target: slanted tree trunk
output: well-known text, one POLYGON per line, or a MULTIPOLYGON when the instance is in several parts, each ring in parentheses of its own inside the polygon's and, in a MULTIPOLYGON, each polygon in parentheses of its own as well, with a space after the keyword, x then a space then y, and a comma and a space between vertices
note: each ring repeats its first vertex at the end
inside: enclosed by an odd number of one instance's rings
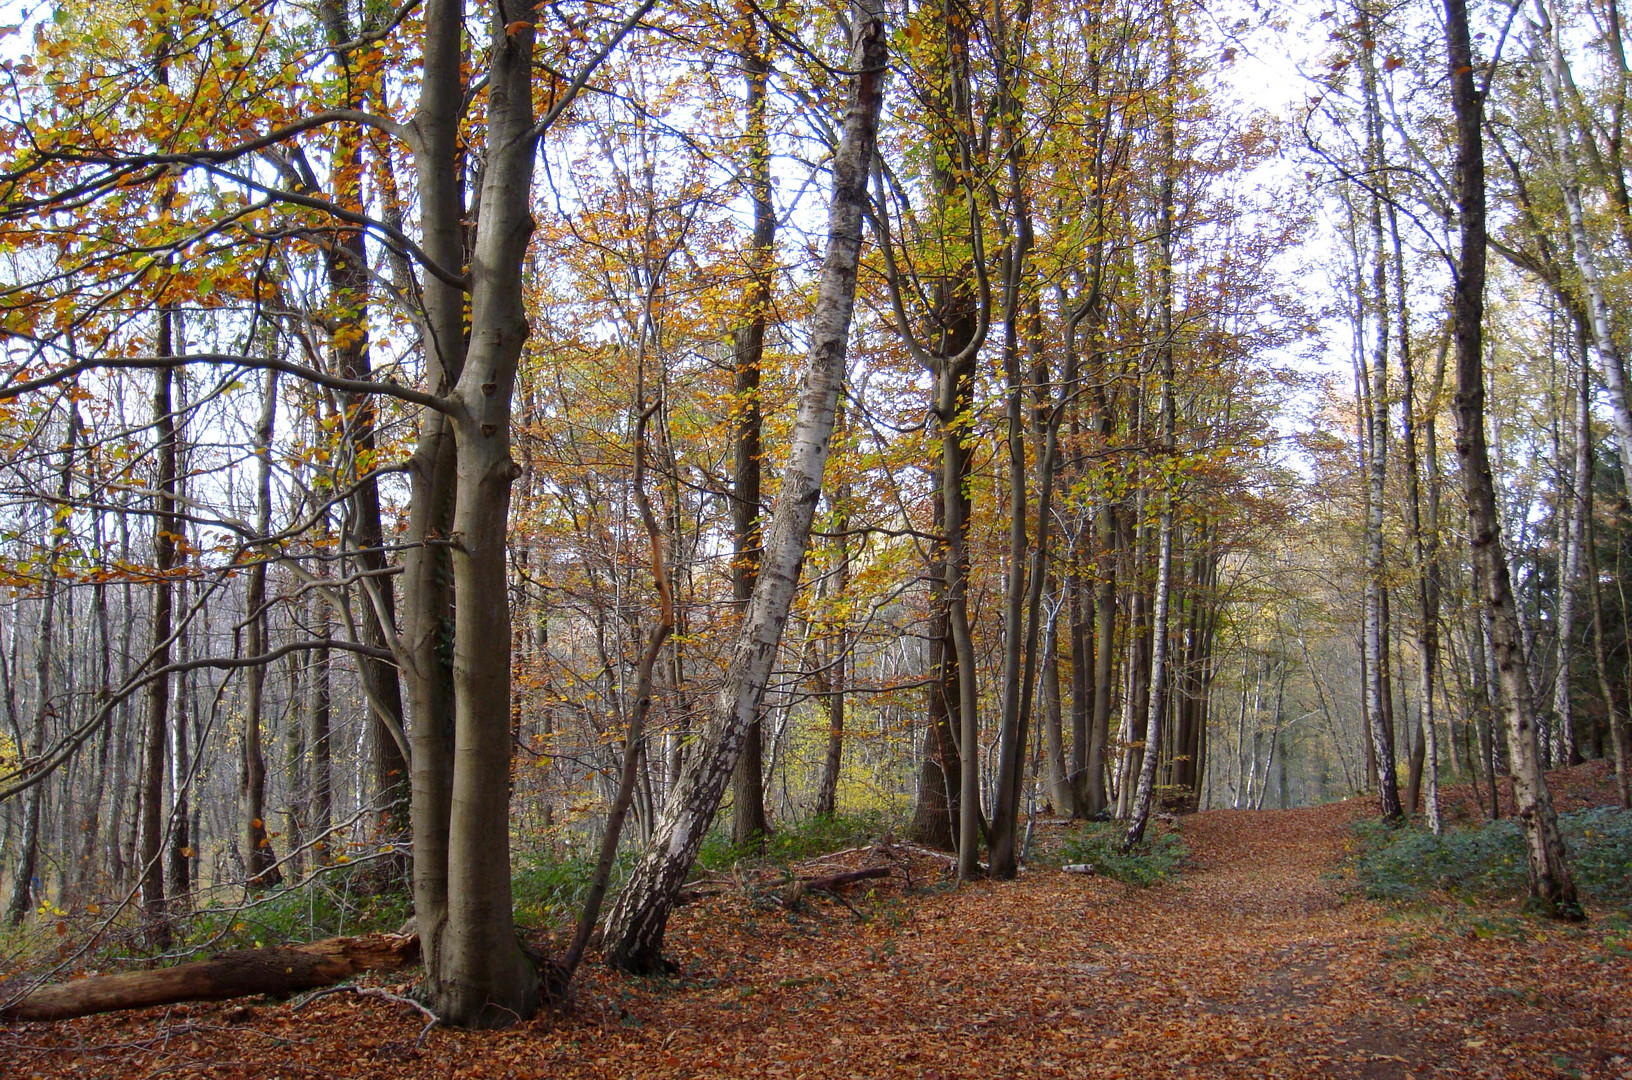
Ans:
POLYGON ((661 952, 668 917, 717 808, 751 722, 757 715, 790 609, 821 488, 845 366, 861 244, 862 218, 883 93, 887 53, 885 26, 876 0, 864 0, 854 11, 849 105, 833 160, 828 246, 813 313, 808 366, 800 392, 787 463, 767 534, 760 571, 723 685, 700 738, 698 751, 689 760, 646 849, 607 920, 603 950, 609 965, 628 971, 649 972, 663 968, 661 952))
POLYGON ((637 668, 634 696, 627 723, 619 782, 603 836, 590 886, 572 940, 562 964, 565 980, 570 980, 579 965, 599 917, 609 883, 625 818, 634 798, 646 722, 652 704, 654 673, 665 643, 675 628, 674 595, 663 557, 663 537, 645 489, 646 428, 653 414, 662 406, 661 398, 649 407, 644 406, 644 368, 636 402, 642 408, 636 424, 634 444, 635 463, 632 484, 634 495, 649 540, 651 566, 659 600, 659 621, 651 628, 637 668))
MULTIPOLYGON (((1008 477, 1009 552, 1005 588, 1004 641, 998 762, 993 781, 993 813, 990 838, 989 871, 994 878, 1012 879, 1018 871, 1020 805, 1037 651, 1037 613, 1027 602, 1033 590, 1040 595, 1043 573, 1030 556, 1043 556, 1048 508, 1039 501, 1039 533, 1035 550, 1029 543, 1026 453, 1026 415, 1021 361, 1025 301, 1022 295, 1032 240, 1032 228, 1023 186, 1023 146, 1017 129, 1013 91, 998 63, 1000 128, 1010 175, 1009 210, 1014 219, 1013 239, 1002 260, 1005 270, 1003 315, 1008 477)), ((1038 468, 1047 473, 1052 462, 1040 460, 1038 468)))
POLYGON ((1572 125, 1568 125, 1562 86, 1568 75, 1556 24, 1551 20, 1546 0, 1537 0, 1535 7, 1541 24, 1536 31, 1535 49, 1542 54, 1536 66, 1547 89, 1554 147, 1557 158, 1560 191, 1563 197, 1570 232, 1572 257, 1586 295, 1587 309, 1594 342, 1601 361, 1623 473, 1623 483, 1632 485, 1632 399, 1624 357, 1614 337, 1612 313, 1585 223, 1579 168, 1572 125))
MULTIPOLYGON (((342 394, 343 430, 351 452, 351 465, 362 473, 352 476, 348 546, 354 551, 359 580, 361 636, 365 645, 386 651, 396 630, 396 600, 387 569, 376 459, 376 406, 370 396, 342 394)), ((406 752, 401 684, 396 665, 378 656, 358 655, 357 668, 371 716, 368 737, 376 799, 388 832, 405 832, 409 824, 410 785, 406 752)), ((328 289, 330 346, 336 372, 346 378, 365 382, 372 378, 368 318, 370 272, 362 229, 336 229, 323 248, 328 289)), ((331 197, 338 206, 363 213, 363 137, 359 127, 341 126, 333 159, 334 187, 331 197)), ((323 0, 318 11, 335 61, 348 75, 335 81, 342 91, 337 106, 362 109, 361 81, 351 73, 351 52, 340 47, 356 37, 343 0, 323 0)))
POLYGON ((1580 919, 1582 915, 1544 774, 1540 770, 1534 710, 1500 530, 1484 426, 1483 321, 1487 247, 1484 166, 1482 141, 1483 95, 1477 87, 1465 0, 1445 0, 1448 57, 1457 142, 1457 206, 1461 222, 1461 249, 1455 273, 1453 311, 1455 319, 1457 447, 1462 466, 1475 583, 1489 626, 1510 754, 1516 806, 1526 837, 1531 901, 1550 917, 1580 919))

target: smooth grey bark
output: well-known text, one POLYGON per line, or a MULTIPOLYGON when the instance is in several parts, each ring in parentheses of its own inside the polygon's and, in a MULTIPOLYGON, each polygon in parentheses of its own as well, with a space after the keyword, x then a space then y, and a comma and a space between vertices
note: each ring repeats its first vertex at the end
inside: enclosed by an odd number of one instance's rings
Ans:
MULTIPOLYGON (((929 616, 927 630, 928 676, 925 689, 926 721, 915 808, 906 836, 915 842, 948 851, 956 850, 955 830, 962 787, 961 757, 958 746, 957 687, 958 677, 945 595, 947 544, 937 539, 927 568, 929 616)), ((945 497, 941 490, 939 469, 931 474, 932 533, 944 538, 945 497)))
POLYGON ((1487 249, 1486 202, 1482 137, 1483 95, 1477 86, 1465 0, 1445 0, 1447 47, 1457 146, 1457 201, 1461 244, 1454 283, 1453 306, 1455 324, 1457 447, 1462 466, 1475 585, 1486 615, 1509 747, 1516 808, 1526 837, 1531 902, 1548 916, 1569 919, 1583 919, 1544 774, 1540 770, 1534 711, 1507 565, 1503 556, 1498 515, 1484 426, 1483 323, 1487 249))
POLYGON ((511 408, 517 369, 528 327, 522 291, 522 268, 532 231, 531 185, 538 135, 534 128, 532 65, 536 15, 532 6, 517 0, 501 0, 492 6, 487 81, 486 139, 475 241, 470 256, 469 341, 462 370, 452 391, 451 427, 458 449, 450 547, 455 605, 453 644, 454 745, 451 796, 447 824, 447 922, 439 943, 438 973, 424 991, 431 1008, 450 1023, 472 1027, 504 1026, 531 1015, 542 1001, 538 973, 517 939, 513 917, 509 852, 511 624, 506 553, 511 486, 521 471, 511 456, 511 408))
MULTIPOLYGON (((1028 505, 1020 323, 1021 285, 1032 236, 1018 181, 1018 167, 1011 163, 1010 170, 1016 177, 1010 193, 1019 222, 1013 243, 1005 256, 1004 349, 1007 430, 1009 545, 1005 591, 1004 640, 998 763, 993 778, 993 812, 990 835, 989 872, 994 877, 1011 880, 1018 871, 1018 826, 1029 713, 1037 650, 1035 619, 1028 628, 1025 616, 1031 583, 1041 588, 1041 575, 1030 556, 1044 553, 1042 536, 1035 551, 1028 542, 1028 505)), ((1039 503, 1039 522, 1046 526, 1048 509, 1039 503)))
MULTIPOLYGON (((407 547, 403 560, 402 667, 409 688, 414 910, 422 948, 426 989, 438 986, 444 977, 442 939, 448 920, 448 852, 454 761, 453 676, 445 644, 453 617, 449 536, 457 448, 448 418, 441 411, 423 410, 417 444, 409 462, 410 502, 407 547)), ((462 74, 463 6, 458 0, 427 0, 424 10, 420 100, 413 121, 415 166, 421 217, 421 249, 444 268, 465 264, 463 221, 465 215, 459 130, 465 86, 462 74)), ((432 392, 446 394, 462 372, 465 354, 464 293, 434 274, 425 274, 420 285, 425 382, 432 392)))
POLYGON ((667 920, 721 799, 752 719, 757 715, 791 605, 814 518, 842 386, 855 296, 866 189, 883 98, 887 53, 886 29, 877 0, 862 0, 853 13, 849 104, 833 159, 827 248, 811 322, 811 343, 785 468, 766 537, 760 570, 723 684, 699 739, 697 752, 690 757, 642 856, 607 919, 602 952, 610 965, 636 973, 663 969, 661 952, 667 920))

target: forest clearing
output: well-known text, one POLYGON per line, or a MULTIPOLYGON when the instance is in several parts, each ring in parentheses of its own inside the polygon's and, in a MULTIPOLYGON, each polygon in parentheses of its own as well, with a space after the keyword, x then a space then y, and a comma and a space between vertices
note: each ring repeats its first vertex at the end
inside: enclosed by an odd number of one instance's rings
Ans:
MULTIPOLYGON (((1369 807, 1355 801, 1290 811, 1208 811, 1182 820, 1189 862, 1174 880, 1146 888, 1032 865, 1015 881, 953 888, 920 865, 915 895, 902 897, 899 876, 855 904, 866 920, 828 899, 795 912, 729 895, 681 909, 669 943, 678 970, 667 978, 631 979, 598 967, 586 972, 567 1007, 501 1033, 423 1032, 424 1018, 399 1004, 341 994, 300 1007, 259 999, 161 1009, 0 1030, 0 1056, 12 1077, 473 1078, 638 1077, 1353 1077, 1574 1077, 1619 1080, 1632 1074, 1632 919, 1624 906, 1578 928, 1521 915, 1512 900, 1394 905, 1361 899, 1336 871, 1369 807)), ((1557 774, 1563 812, 1613 801, 1612 785, 1600 764, 1557 774)), ((1470 791, 1451 791, 1447 809, 1454 820, 1478 820, 1470 791)))

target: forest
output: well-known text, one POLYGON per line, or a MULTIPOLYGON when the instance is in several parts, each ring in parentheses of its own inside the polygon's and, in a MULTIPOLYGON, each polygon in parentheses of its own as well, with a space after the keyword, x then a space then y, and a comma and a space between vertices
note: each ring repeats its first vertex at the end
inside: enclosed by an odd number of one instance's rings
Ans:
MULTIPOLYGON (((17 1023, 244 995, 307 992, 277 1023, 426 1024, 388 1052, 396 1076, 514 1044, 440 1041, 596 1010, 597 1039, 646 1022, 699 1031, 728 1012, 662 996, 739 952, 781 994, 865 995, 822 955, 883 971, 881 927, 944 917, 964 929, 916 953, 978 999, 985 937, 1020 956, 1068 941, 1045 965, 1116 972, 1116 932, 1152 965, 1182 942, 1220 958, 1259 943, 1281 960, 1275 1017, 1337 961, 1292 931, 1399 899, 1375 881, 1385 863, 1471 905, 1445 854, 1500 838, 1507 907, 1525 912, 1475 964, 1570 967, 1572 1010, 1632 971, 1632 314, 1631 69, 1619 0, 1443 0, 1437 3, 1122 0, 12 0, 0 32, 0 1013, 17 1023), (1514 942, 1598 949, 1585 967, 1514 942), (1228 943, 1202 925, 1210 908, 1242 931, 1228 943), (790 931, 816 918, 827 954, 790 931), (800 961, 778 971, 766 933, 800 961)), ((1274 1057, 1220 1054, 1221 1033, 1082 1024, 1098 1055, 1135 1043, 1205 1075, 1319 1074, 1290 1024, 1274 1057)), ((121 1028, 0 1027, 0 1047, 65 1069, 94 1046, 161 1053, 121 1028)), ((1441 1049, 1356 1032, 1352 1016, 1328 1027, 1376 1063, 1485 1050, 1473 1027, 1441 1049)), ((107 1075, 199 1074, 248 1050, 212 1042, 184 1065, 131 1056, 107 1075)), ((840 1061, 834 1074, 963 1075, 949 1042, 941 1065, 840 1061)), ((1632 1046, 1632 1015, 1602 1001, 1599 1025, 1570 1046, 1632 1046)), ((696 1076, 728 1065, 632 1036, 648 1059, 696 1076)), ((1003 1053, 1077 1074, 1032 1037, 1005 1028, 1003 1053)), ((797 1022, 761 995, 755 1039, 797 1022)), ((1572 1075, 1632 1076, 1607 1048, 1572 1075)), ((1353 955, 1394 962, 1374 920, 1353 955)), ((266 1075, 332 1075, 292 1059, 257 1064, 266 1075)), ((219 1030, 181 1007, 188 1040, 219 1030)), ((1025 1022, 1070 1032, 1058 1010, 1025 1022)))

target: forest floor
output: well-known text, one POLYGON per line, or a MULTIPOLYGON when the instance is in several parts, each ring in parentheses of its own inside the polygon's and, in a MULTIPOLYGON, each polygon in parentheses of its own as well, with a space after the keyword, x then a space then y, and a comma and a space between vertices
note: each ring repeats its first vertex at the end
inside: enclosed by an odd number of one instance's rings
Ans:
MULTIPOLYGON (((940 881, 932 859, 915 863, 913 889, 858 887, 848 906, 816 899, 791 912, 733 893, 683 907, 671 926, 668 950, 680 969, 673 978, 638 981, 587 964, 570 1006, 499 1034, 431 1030, 417 1047, 424 1019, 398 1004, 346 994, 323 997, 301 1008, 263 1000, 191 1005, 0 1030, 0 1075, 7 1077, 430 1078, 639 1077, 1200 1077, 1632 1077, 1632 930, 1625 913, 1595 912, 1584 926, 1549 923, 1520 914, 1514 905, 1421 904, 1405 907, 1356 899, 1338 873, 1355 822, 1373 811, 1358 800, 1308 810, 1204 812, 1181 820, 1191 862, 1176 880, 1145 889, 1038 866, 1011 883, 982 882, 960 890, 940 881)), ((1606 771, 1595 763, 1556 776, 1562 810, 1607 803, 1606 771)), ((1453 813, 1472 814, 1465 792, 1453 813)))

